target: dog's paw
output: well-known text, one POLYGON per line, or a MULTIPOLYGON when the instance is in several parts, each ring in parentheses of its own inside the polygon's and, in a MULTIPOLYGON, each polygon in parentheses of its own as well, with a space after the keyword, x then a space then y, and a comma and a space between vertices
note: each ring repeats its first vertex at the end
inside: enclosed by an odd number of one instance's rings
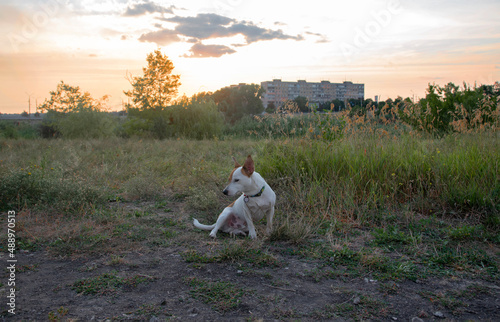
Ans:
POLYGON ((210 233, 209 235, 210 237, 215 239, 216 237, 216 233, 210 233))
POLYGON ((257 236, 255 232, 251 232, 249 235, 250 238, 253 239, 257 239, 257 236))

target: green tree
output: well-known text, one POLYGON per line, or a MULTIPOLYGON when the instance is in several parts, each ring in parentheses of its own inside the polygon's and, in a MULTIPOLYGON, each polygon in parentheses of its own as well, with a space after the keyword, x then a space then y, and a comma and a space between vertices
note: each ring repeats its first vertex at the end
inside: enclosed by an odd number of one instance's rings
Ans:
POLYGON ((215 92, 212 96, 220 111, 223 112, 227 122, 233 123, 239 120, 246 115, 254 115, 262 113, 264 109, 261 99, 261 97, 264 92, 260 85, 254 84, 249 85, 245 84, 237 87, 225 87, 215 92))
POLYGON ((57 86, 56 91, 50 91, 51 96, 49 100, 46 99, 39 109, 46 112, 50 111, 63 113, 72 112, 76 112, 84 110, 101 111, 106 110, 106 103, 109 96, 104 96, 99 100, 93 99, 89 92, 82 92, 78 86, 72 86, 64 83, 62 80, 57 86))
POLYGON ((272 114, 270 113, 275 113, 276 111, 276 107, 274 102, 270 102, 267 106, 266 110, 265 110, 266 112, 272 114))
POLYGON ((82 93, 79 87, 66 84, 62 81, 57 86, 56 91, 50 91, 51 96, 49 100, 45 100, 39 109, 47 112, 42 125, 42 136, 47 137, 51 137, 61 135, 67 138, 98 138, 107 137, 112 135, 116 124, 115 120, 106 112, 108 95, 98 100, 91 97, 90 93, 86 92, 82 93))
POLYGON ((308 112, 309 110, 308 101, 307 97, 301 96, 297 96, 294 100, 294 101, 297 105, 298 108, 300 112, 308 112))
POLYGON ((139 110, 162 110, 166 108, 177 94, 180 84, 180 75, 173 75, 172 73, 174 66, 167 56, 162 54, 161 50, 159 49, 147 55, 147 67, 143 68, 143 77, 135 77, 129 76, 129 81, 133 87, 132 90, 124 91, 125 95, 132 99, 132 103, 128 105, 128 108, 135 108, 139 110))

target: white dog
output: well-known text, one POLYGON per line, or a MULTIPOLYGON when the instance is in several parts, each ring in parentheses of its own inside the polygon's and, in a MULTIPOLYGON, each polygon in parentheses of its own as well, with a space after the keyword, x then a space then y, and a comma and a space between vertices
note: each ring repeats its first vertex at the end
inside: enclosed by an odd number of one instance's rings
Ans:
POLYGON ((195 227, 205 230, 211 230, 210 236, 214 238, 219 230, 233 235, 244 234, 249 231, 249 235, 253 240, 257 237, 253 221, 260 221, 266 214, 267 224, 267 234, 271 233, 276 195, 260 174, 254 171, 254 162, 249 154, 243 166, 240 166, 233 156, 235 166, 229 178, 229 183, 223 192, 226 195, 232 196, 238 193, 243 193, 237 200, 224 209, 224 210, 219 216, 215 224, 211 225, 206 225, 200 224, 198 220, 194 219, 193 223, 195 227))

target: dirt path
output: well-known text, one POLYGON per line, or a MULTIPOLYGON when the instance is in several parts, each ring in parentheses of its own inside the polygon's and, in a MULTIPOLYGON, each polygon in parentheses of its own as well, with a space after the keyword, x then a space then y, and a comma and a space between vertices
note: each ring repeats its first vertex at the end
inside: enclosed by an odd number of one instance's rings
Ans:
MULTIPOLYGON (((190 216, 181 203, 154 207, 150 204, 123 204, 124 211, 120 216, 102 218, 110 228, 106 230, 98 225, 99 234, 83 228, 81 236, 44 244, 36 250, 18 250, 15 274, 15 315, 8 312, 7 297, 11 292, 7 282, 12 273, 5 269, 0 275, 0 319, 21 321, 116 320, 139 320, 152 321, 175 320, 189 321, 316 320, 371 320, 394 321, 467 320, 500 321, 500 282, 480 268, 474 268, 477 274, 442 268, 429 273, 429 265, 397 248, 389 252, 388 247, 374 246, 370 241, 372 234, 367 231, 351 231, 352 237, 349 246, 333 250, 329 241, 319 239, 297 244, 281 241, 269 241, 263 234, 265 226, 259 223, 257 228, 260 239, 255 242, 243 237, 234 239, 222 234, 215 240, 210 239, 207 232, 192 228, 190 216), (67 254, 77 254, 70 259, 67 254)), ((7 263, 7 253, 0 253, 0 262, 7 263)))
MULTIPOLYGON (((500 320, 500 292, 497 284, 463 279, 433 279, 424 281, 380 282, 364 276, 353 277, 329 276, 327 268, 319 268, 318 262, 300 259, 296 256, 276 255, 280 264, 276 267, 267 267, 246 262, 202 263, 188 263, 181 255, 185 248, 174 246, 143 254, 134 251, 121 257, 119 261, 110 262, 110 256, 73 260, 54 259, 44 251, 19 253, 19 267, 23 267, 16 275, 16 314, 3 313, 4 319, 43 321, 48 319, 109 320, 146 320, 155 321, 167 319, 192 320, 271 320, 275 319, 294 320, 342 320, 363 319, 413 321, 442 319, 457 320, 500 320), (86 295, 75 290, 75 282, 106 275, 115 277, 139 279, 135 283, 112 286, 110 282, 106 289, 86 295), (471 298, 464 292, 473 284, 478 291, 471 298), (197 289, 193 281, 212 288, 197 289), (230 292, 234 299, 222 297, 230 292), (224 288, 222 282, 229 282, 229 288, 224 288), (208 299, 204 298, 203 292, 209 295, 208 299)), ((269 249, 277 255, 280 250, 269 249)), ((2 295, 7 291, 4 284, 2 295)))

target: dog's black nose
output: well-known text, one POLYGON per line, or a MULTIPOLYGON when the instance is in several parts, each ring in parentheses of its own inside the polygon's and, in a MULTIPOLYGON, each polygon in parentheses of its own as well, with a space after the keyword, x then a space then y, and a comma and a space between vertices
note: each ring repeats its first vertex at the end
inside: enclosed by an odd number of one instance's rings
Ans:
POLYGON ((228 191, 226 188, 223 192, 223 194, 228 195, 228 191))

